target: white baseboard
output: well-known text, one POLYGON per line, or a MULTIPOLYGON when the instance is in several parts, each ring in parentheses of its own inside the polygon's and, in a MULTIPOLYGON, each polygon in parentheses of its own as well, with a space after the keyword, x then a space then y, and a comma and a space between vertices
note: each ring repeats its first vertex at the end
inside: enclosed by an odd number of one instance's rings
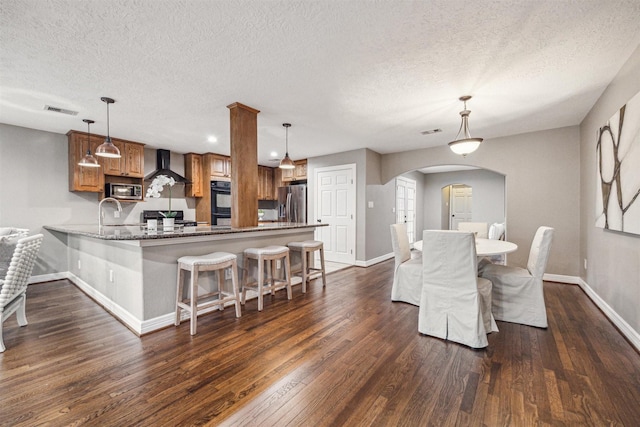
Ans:
MULTIPOLYGON (((46 282, 54 280, 69 279, 77 287, 100 305, 107 311, 123 323, 136 334, 140 336, 170 326, 174 325, 175 313, 171 312, 152 319, 142 321, 120 306, 109 299, 103 294, 96 290, 80 278, 68 271, 66 272, 49 274, 36 276, 32 276, 30 283, 46 282)), ((257 293, 250 289, 247 293, 247 300, 257 298, 257 293)), ((201 315, 219 309, 215 307, 211 307, 200 312, 201 315)), ((181 312, 181 320, 185 320, 189 318, 188 313, 181 312)), ((233 301, 225 304, 225 307, 234 305, 233 301)))
POLYGON ((86 294, 97 302, 106 310, 122 322, 137 335, 141 335, 142 331, 142 321, 138 319, 126 310, 95 289, 80 278, 68 271, 68 279, 70 280, 86 294))
POLYGON ((600 308, 609 319, 631 343, 640 352, 640 334, 636 331, 621 317, 586 283, 583 279, 579 278, 579 285, 593 302, 600 308))
POLYGON ((68 272, 63 272, 61 273, 52 273, 39 275, 31 276, 27 284, 29 284, 52 281, 66 279, 70 279, 70 276, 68 272))
MULTIPOLYGON (((140 336, 170 326, 174 326, 175 313, 172 312, 149 320, 142 321, 140 336)), ((199 311, 199 315, 201 315, 220 310, 216 307, 209 307, 209 308, 199 311)), ((225 303, 225 311, 229 310, 233 311, 235 316, 235 308, 227 308, 234 306, 235 303, 232 301, 225 303)), ((254 291, 247 291, 247 301, 253 298, 257 298, 257 293, 254 291)), ((181 311, 181 322, 190 318, 189 312, 181 311)))
POLYGON ((555 274, 551 274, 545 273, 543 277, 543 280, 562 283, 571 284, 580 284, 580 278, 576 276, 561 275, 555 274))
POLYGON ((359 267, 368 267, 387 260, 392 258, 394 257, 394 253, 392 251, 391 253, 385 254, 381 256, 369 260, 363 261, 357 261, 356 260, 355 265, 359 267))

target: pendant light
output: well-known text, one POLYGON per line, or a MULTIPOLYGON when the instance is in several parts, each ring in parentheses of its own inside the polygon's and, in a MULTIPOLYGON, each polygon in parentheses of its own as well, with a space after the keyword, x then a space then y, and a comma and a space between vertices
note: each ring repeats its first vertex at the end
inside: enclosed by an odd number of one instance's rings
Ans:
POLYGON ((281 161, 279 167, 279 168, 284 169, 294 169, 295 167, 294 163, 290 158, 288 152, 288 128, 292 126, 291 125, 290 123, 283 123, 284 128, 285 126, 286 132, 286 152, 285 156, 281 161))
POLYGON ((82 167, 100 167, 100 165, 95 157, 91 153, 90 147, 91 142, 90 125, 96 121, 88 119, 83 119, 83 122, 87 123, 88 144, 88 148, 85 156, 79 161, 78 165, 82 167))
POLYGON ((113 144, 109 135, 109 104, 115 103, 114 99, 106 97, 102 97, 101 100, 107 104, 107 136, 105 142, 96 148, 96 155, 98 156, 110 158, 119 158, 121 157, 119 149, 113 144))
POLYGON ((483 140, 482 138, 472 138, 469 131, 468 118, 470 114, 470 110, 467 110, 466 106, 466 102, 472 98, 471 96, 463 96, 458 99, 464 103, 464 110, 460 112, 462 119, 461 125, 455 140, 447 144, 454 153, 464 156, 463 157, 475 151, 480 145, 483 140))

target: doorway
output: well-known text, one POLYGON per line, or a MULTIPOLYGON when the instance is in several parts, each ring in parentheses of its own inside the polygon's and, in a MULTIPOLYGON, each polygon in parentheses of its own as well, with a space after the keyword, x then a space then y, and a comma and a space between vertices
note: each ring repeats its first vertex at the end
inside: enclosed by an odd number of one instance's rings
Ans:
POLYGON ((416 182, 415 180, 403 177, 398 177, 396 180, 396 223, 405 223, 409 239, 409 243, 414 243, 416 239, 416 182))
POLYGON ((316 197, 315 208, 316 221, 329 225, 316 228, 316 239, 324 242, 324 252, 326 261, 355 265, 355 245, 356 185, 355 180, 356 164, 344 165, 315 169, 315 193, 316 197))
POLYGON ((464 184, 454 184, 442 188, 443 202, 447 196, 448 202, 448 209, 442 209, 443 216, 442 221, 443 229, 457 230, 459 222, 468 222, 472 221, 473 200, 473 192, 472 187, 464 184), (445 213, 447 218, 444 218, 445 213))

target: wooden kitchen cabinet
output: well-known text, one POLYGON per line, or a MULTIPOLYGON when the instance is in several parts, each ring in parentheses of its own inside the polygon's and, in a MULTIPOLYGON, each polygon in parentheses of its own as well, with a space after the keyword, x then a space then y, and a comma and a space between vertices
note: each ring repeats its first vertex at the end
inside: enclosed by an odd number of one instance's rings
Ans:
POLYGON ((72 130, 67 133, 69 153, 69 191, 95 192, 100 194, 100 198, 105 197, 104 188, 105 182, 114 183, 143 184, 144 164, 144 144, 112 138, 113 143, 117 146, 121 153, 121 159, 113 159, 96 156, 95 149, 105 141, 105 137, 97 134, 91 134, 91 141, 87 141, 88 133, 72 130), (89 146, 92 154, 101 166, 98 168, 82 167, 77 164, 86 153, 89 146))
POLYGON ((258 200, 274 200, 274 192, 273 188, 274 184, 273 175, 273 169, 269 167, 258 165, 258 177, 259 181, 258 186, 258 200))
POLYGON ((284 184, 282 180, 282 173, 283 169, 278 168, 280 167, 276 167, 274 168, 273 169, 273 189, 272 200, 278 200, 278 188, 283 186, 284 184))
POLYGON ((294 173, 294 180, 306 180, 307 178, 307 161, 308 160, 304 159, 303 160, 299 160, 294 162, 295 166, 294 173))
MULTIPOLYGON (((94 155, 96 147, 102 143, 103 139, 97 136, 91 135, 91 141, 88 141, 88 134, 83 132, 73 131, 67 133, 68 138, 69 176, 69 191, 74 191, 95 192, 99 193, 104 191, 104 177, 103 166, 97 168, 89 167, 82 167, 77 164, 85 155, 89 148, 94 155)), ((102 166, 104 162, 100 159, 96 157, 102 166)))
POLYGON ((231 161, 230 157, 211 153, 207 153, 206 156, 208 157, 210 168, 210 175, 212 180, 214 180, 221 177, 226 178, 230 178, 231 174, 231 161))
POLYGON ((203 179, 202 170, 203 160, 202 155, 194 153, 188 153, 184 155, 185 163, 185 176, 187 180, 191 181, 191 184, 186 184, 185 189, 185 196, 190 197, 203 197, 203 179))
POLYGON ((144 178, 144 144, 112 138, 112 143, 120 150, 121 158, 104 158, 104 175, 126 176, 138 178, 144 178))
POLYGON ((282 169, 282 176, 281 180, 284 182, 288 182, 302 180, 307 180, 307 159, 300 160, 294 161, 295 169, 282 169))

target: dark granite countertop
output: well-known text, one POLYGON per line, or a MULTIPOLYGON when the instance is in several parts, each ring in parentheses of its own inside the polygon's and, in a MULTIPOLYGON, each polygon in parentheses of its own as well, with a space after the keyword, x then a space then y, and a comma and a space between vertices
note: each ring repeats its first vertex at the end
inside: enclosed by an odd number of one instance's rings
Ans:
POLYGON ((161 226, 157 231, 149 231, 144 224, 107 225, 100 227, 97 225, 48 225, 44 226, 45 229, 73 235, 80 235, 105 240, 141 240, 174 238, 187 237, 255 232, 271 232, 283 230, 305 229, 329 225, 318 223, 313 224, 299 223, 280 223, 266 223, 251 227, 234 228, 227 226, 208 226, 186 227, 176 225, 173 231, 164 231, 161 226))

